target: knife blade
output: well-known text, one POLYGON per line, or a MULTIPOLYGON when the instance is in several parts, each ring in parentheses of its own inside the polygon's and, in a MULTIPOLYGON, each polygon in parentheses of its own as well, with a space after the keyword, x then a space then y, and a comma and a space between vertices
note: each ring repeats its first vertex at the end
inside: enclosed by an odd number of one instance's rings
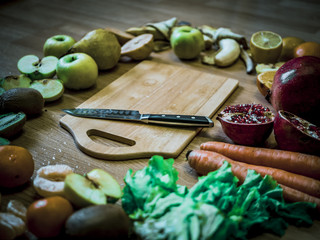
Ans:
POLYGON ((209 128, 214 126, 213 122, 210 118, 206 116, 188 115, 161 114, 141 114, 138 110, 106 109, 80 108, 74 109, 61 109, 66 113, 73 116, 80 117, 89 118, 104 119, 115 120, 136 121, 146 123, 164 125, 179 126, 202 127, 207 127, 209 128))

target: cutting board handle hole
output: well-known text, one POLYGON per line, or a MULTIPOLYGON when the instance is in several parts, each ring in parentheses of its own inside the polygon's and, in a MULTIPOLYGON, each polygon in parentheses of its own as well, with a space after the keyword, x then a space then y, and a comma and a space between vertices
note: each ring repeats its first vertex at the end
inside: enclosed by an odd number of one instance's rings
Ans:
POLYGON ((133 146, 137 143, 134 140, 126 138, 112 134, 104 132, 99 130, 93 129, 87 131, 87 135, 89 136, 91 140, 97 143, 102 144, 107 146, 118 147, 124 147, 133 146))

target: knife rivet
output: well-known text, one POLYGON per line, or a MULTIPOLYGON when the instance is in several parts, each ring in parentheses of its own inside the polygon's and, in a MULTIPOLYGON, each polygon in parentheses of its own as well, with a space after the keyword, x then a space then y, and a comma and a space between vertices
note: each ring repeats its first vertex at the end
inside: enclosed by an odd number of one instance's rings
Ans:
POLYGON ((163 115, 162 113, 162 117, 165 117, 164 113, 163 115))
POLYGON ((177 118, 180 118, 180 116, 177 116, 177 118))
POLYGON ((195 117, 193 116, 190 118, 195 119, 195 117))

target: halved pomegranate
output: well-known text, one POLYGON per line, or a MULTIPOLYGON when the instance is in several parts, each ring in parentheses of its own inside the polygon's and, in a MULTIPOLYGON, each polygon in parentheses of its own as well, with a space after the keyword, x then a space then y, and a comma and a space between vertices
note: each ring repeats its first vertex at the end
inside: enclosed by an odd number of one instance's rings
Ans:
POLYGON ((320 155, 320 128, 313 124, 287 111, 279 110, 275 118, 274 125, 274 132, 275 138, 279 148, 285 150, 320 155))
POLYGON ((274 114, 270 110, 269 108, 259 104, 251 103, 253 104, 242 104, 227 106, 223 111, 218 114, 217 120, 219 120, 226 135, 234 142, 238 144, 254 146, 263 144, 270 135, 273 129, 274 114))

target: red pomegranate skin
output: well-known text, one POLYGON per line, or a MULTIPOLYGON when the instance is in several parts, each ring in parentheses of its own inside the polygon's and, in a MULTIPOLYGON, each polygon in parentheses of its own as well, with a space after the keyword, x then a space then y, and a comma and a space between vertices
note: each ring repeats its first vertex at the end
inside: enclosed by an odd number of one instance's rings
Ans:
POLYGON ((279 149, 284 150, 316 155, 320 155, 320 140, 319 140, 308 135, 297 129, 297 127, 286 118, 286 111, 278 111, 275 117, 274 122, 274 133, 277 144, 279 149))
POLYGON ((317 116, 320 109, 320 58, 309 56, 305 56, 296 58, 295 58, 287 62, 279 68, 275 75, 273 84, 271 88, 271 95, 267 96, 275 110, 284 110, 292 113, 318 126, 320 125, 320 118, 317 116))

